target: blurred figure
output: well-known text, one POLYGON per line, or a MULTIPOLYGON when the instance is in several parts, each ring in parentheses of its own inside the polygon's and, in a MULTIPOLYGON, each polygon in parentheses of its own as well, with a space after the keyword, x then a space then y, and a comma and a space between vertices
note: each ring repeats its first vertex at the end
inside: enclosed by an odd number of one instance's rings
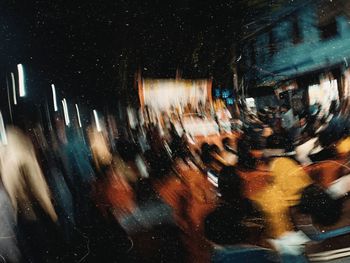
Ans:
POLYGON ((17 239, 16 232, 16 226, 17 222, 16 217, 17 216, 14 211, 10 200, 5 190, 1 181, 0 182, 0 205, 1 209, 0 214, 0 252, 1 258, 4 262, 8 262, 13 263, 22 262, 22 258, 17 239))
POLYGON ((140 178, 135 187, 137 206, 130 215, 126 216, 120 220, 121 224, 127 233, 132 237, 134 246, 131 252, 134 256, 135 262, 139 262, 141 258, 143 262, 185 262, 185 251, 181 237, 182 232, 176 221, 176 215, 187 210, 187 203, 182 203, 187 200, 186 194, 179 179, 175 177, 171 170, 172 164, 166 154, 157 156, 153 154, 147 154, 150 170, 150 178, 140 178))
POLYGON ((237 167, 241 170, 251 170, 255 169, 258 165, 259 164, 259 160, 262 156, 262 153, 260 145, 252 143, 251 138, 252 135, 250 136, 246 134, 242 134, 240 138, 238 139, 237 144, 237 150, 238 160, 237 167))
POLYGON ((306 243, 306 253, 310 261, 344 262, 348 262, 350 258, 349 254, 350 240, 350 201, 348 197, 338 199, 329 190, 321 188, 315 185, 310 185, 303 190, 300 202, 298 205, 299 213, 297 216, 301 229, 315 242, 306 243))
POLYGON ((252 195, 252 199, 256 201, 261 207, 267 219, 267 232, 271 237, 276 238, 293 229, 289 216, 289 207, 296 205, 300 198, 300 190, 312 183, 312 181, 302 168, 293 160, 286 158, 277 158, 270 163, 271 176, 269 184, 260 191, 252 195))
POLYGON ((221 245, 231 245, 244 243, 251 244, 259 244, 261 236, 264 230, 264 219, 256 204, 247 199, 243 195, 243 184, 239 175, 235 172, 235 168, 231 166, 223 168, 220 174, 218 184, 219 192, 221 196, 219 206, 205 218, 205 236, 214 243, 221 245))
POLYGON ((274 262, 279 262, 277 253, 259 246, 262 242, 262 238, 265 227, 264 217, 255 204, 243 196, 243 184, 239 176, 235 171, 234 167, 230 166, 222 169, 219 179, 219 192, 221 196, 219 206, 205 218, 205 236, 211 241, 215 243, 215 247, 211 262, 223 263, 224 262, 257 262, 261 263, 274 262))
POLYGON ((110 152, 109 145, 107 141, 107 136, 102 132, 97 131, 96 127, 91 125, 88 129, 88 136, 91 150, 95 166, 98 172, 101 172, 101 168, 103 171, 103 167, 109 166, 111 164, 112 160, 112 155, 110 152))
POLYGON ((35 220, 36 218, 35 210, 33 208, 32 197, 37 201, 46 213, 50 216, 53 221, 57 221, 57 216, 52 203, 49 190, 38 162, 36 158, 34 148, 30 140, 18 129, 14 127, 7 127, 7 133, 8 145, 0 145, 1 176, 4 186, 8 193, 16 213, 18 212, 23 214, 27 219, 35 220))
POLYGON ((346 138, 349 134, 349 122, 342 117, 338 116, 333 118, 325 129, 320 132, 318 137, 320 145, 323 149, 317 153, 309 156, 312 161, 315 162, 325 160, 334 159, 338 156, 337 152, 336 143, 346 138))
POLYGON ((50 236, 54 235, 56 226, 52 223, 57 221, 57 215, 53 206, 49 189, 35 155, 34 147, 29 139, 18 129, 14 127, 8 127, 7 132, 8 145, 0 145, 1 180, 10 198, 14 211, 14 216, 18 221, 18 234, 19 242, 24 260, 31 262, 43 262, 51 258, 56 257, 55 245, 55 241, 45 236, 48 234, 50 236))

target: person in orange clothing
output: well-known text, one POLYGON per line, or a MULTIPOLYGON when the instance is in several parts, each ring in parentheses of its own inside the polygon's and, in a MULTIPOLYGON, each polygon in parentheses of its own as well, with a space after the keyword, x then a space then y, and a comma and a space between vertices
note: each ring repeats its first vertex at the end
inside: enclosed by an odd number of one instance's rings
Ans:
POLYGON ((203 231, 203 223, 205 216, 215 208, 216 204, 216 193, 214 188, 205 177, 191 161, 184 159, 175 157, 173 165, 173 175, 166 178, 166 180, 158 181, 155 186, 163 200, 172 207, 175 220, 178 225, 183 231, 182 239, 188 251, 186 259, 187 262, 210 262, 210 256, 211 246, 208 241, 204 238, 203 231))

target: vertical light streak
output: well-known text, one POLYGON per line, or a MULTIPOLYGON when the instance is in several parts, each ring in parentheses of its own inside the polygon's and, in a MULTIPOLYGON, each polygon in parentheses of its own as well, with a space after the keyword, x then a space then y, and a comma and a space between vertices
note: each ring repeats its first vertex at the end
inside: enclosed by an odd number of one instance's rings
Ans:
POLYGON ((96 110, 93 110, 94 117, 95 119, 96 127, 98 132, 101 132, 101 127, 99 121, 98 115, 96 110))
POLYGON ((8 144, 6 132, 5 126, 3 118, 1 111, 0 112, 0 132, 1 140, 4 145, 7 145, 8 144))
POLYGON ((64 115, 66 126, 69 126, 70 122, 68 110, 66 99, 65 98, 62 100, 63 112, 64 110, 64 115))
POLYGON ((80 116, 79 108, 77 104, 75 104, 77 115, 79 127, 82 128, 82 126, 80 116))
POLYGON ((52 89, 53 103, 54 107, 54 111, 57 112, 58 110, 57 101, 56 94, 56 90, 54 84, 51 84, 52 89))
POLYGON ((17 105, 17 96, 16 91, 15 78, 14 73, 11 72, 11 80, 12 84, 13 98, 14 105, 17 105))
POLYGON ((18 71, 19 85, 19 95, 20 97, 24 97, 26 95, 25 86, 25 82, 23 66, 22 64, 18 64, 17 67, 18 71))

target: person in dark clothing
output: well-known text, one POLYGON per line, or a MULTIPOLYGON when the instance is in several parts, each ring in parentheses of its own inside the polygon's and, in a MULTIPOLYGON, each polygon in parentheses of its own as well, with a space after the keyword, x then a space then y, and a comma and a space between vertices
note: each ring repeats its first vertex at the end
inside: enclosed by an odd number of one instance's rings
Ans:
POLYGON ((263 217, 256 205, 244 197, 242 193, 243 185, 241 179, 235 171, 235 167, 229 166, 223 168, 220 174, 218 182, 219 192, 221 196, 221 200, 219 206, 205 218, 205 234, 206 238, 215 243, 221 245, 231 245, 245 243, 256 244, 263 231, 263 217))
POLYGON ((350 258, 349 254, 350 248, 350 200, 346 192, 339 195, 339 187, 324 189, 314 184, 304 188, 299 205, 292 212, 293 218, 297 227, 310 237, 309 238, 313 241, 306 244, 305 250, 306 254, 310 261, 325 262, 349 262, 350 258))
POLYGON ((294 146, 293 144, 292 137, 284 128, 276 126, 272 135, 267 138, 267 148, 278 149, 284 149, 288 152, 293 151, 294 146))
MULTIPOLYGON (((237 143, 237 144, 238 166, 243 169, 255 169, 256 166, 258 162, 258 159, 252 154, 251 150, 253 150, 252 144, 250 141, 250 137, 244 134, 239 139, 237 143)), ((255 145, 255 148, 258 148, 257 145, 255 145)))
POLYGON ((307 187, 303 190, 302 196, 298 207, 302 213, 310 215, 314 223, 323 225, 324 226, 328 226, 336 223, 340 218, 342 210, 342 201, 333 198, 321 188, 314 184, 307 187))
POLYGON ((349 126, 350 128, 349 122, 343 118, 338 116, 333 118, 328 125, 324 130, 320 132, 319 137, 319 144, 324 148, 319 152, 308 157, 314 162, 321 161, 331 159, 333 159, 337 157, 336 143, 342 139, 349 135, 350 131, 349 126))

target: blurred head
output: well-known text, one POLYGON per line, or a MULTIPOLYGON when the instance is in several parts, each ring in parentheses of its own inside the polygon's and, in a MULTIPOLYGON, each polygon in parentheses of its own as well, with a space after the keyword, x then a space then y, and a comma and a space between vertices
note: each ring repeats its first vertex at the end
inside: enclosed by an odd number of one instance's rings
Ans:
POLYGON ((238 164, 241 166, 245 168, 251 169, 255 168, 257 163, 257 159, 255 158, 251 152, 252 148, 253 148, 249 140, 248 136, 244 135, 237 141, 237 146, 238 164))
POLYGON ((137 146, 133 143, 124 138, 119 138, 116 143, 117 150, 120 155, 124 161, 129 162, 127 161, 132 161, 134 160, 137 153, 137 146))
POLYGON ((152 151, 151 150, 147 150, 144 154, 144 156, 148 164, 150 177, 153 179, 159 179, 163 178, 168 175, 172 167, 172 162, 168 155, 164 152, 160 154, 156 154, 152 151))
POLYGON ((203 162, 203 163, 208 164, 213 160, 212 154, 221 152, 218 146, 214 144, 211 145, 207 143, 203 143, 201 147, 201 158, 203 162))
POLYGON ((242 190, 243 186, 242 181, 240 177, 236 172, 235 167, 231 166, 225 166, 221 171, 218 180, 218 189, 223 199, 228 202, 241 200, 242 196, 242 190))
POLYGON ((310 185, 303 190, 301 198, 299 205, 300 211, 306 214, 309 214, 314 222, 321 225, 326 226, 332 225, 336 223, 340 218, 342 211, 342 202, 334 199, 321 188, 315 185, 310 185))
POLYGON ((287 112, 289 109, 289 107, 288 106, 284 104, 284 106, 283 104, 280 108, 280 111, 283 113, 287 112))
POLYGON ((233 142, 232 142, 231 138, 227 137, 225 137, 222 141, 223 148, 226 150, 228 150, 229 147, 233 147, 231 146, 233 142))
POLYGON ((110 151, 110 147, 107 139, 102 132, 98 132, 96 128, 90 126, 88 129, 88 135, 90 146, 93 156, 95 163, 97 169, 100 169, 106 167, 110 165, 112 161, 112 155, 110 151))

